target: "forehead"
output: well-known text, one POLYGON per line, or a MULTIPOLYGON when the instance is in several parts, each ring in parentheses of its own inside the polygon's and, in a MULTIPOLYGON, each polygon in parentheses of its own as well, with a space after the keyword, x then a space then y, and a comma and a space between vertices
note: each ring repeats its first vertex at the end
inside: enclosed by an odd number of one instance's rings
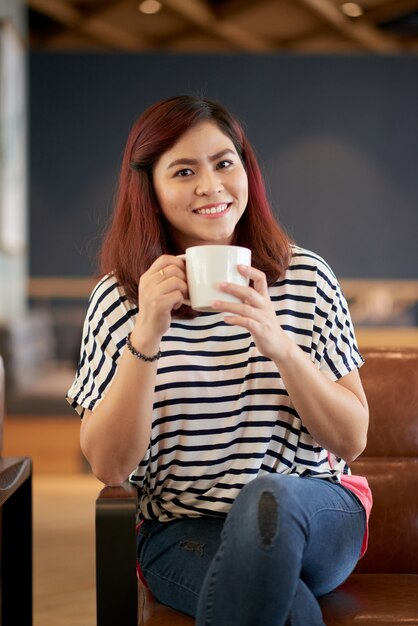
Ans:
POLYGON ((169 158, 174 155, 181 156, 193 156, 188 152, 201 152, 207 154, 212 154, 223 149, 235 149, 234 145, 231 139, 219 128, 215 122, 209 121, 203 121, 193 126, 182 135, 179 138, 170 149, 163 153, 162 158, 169 158))

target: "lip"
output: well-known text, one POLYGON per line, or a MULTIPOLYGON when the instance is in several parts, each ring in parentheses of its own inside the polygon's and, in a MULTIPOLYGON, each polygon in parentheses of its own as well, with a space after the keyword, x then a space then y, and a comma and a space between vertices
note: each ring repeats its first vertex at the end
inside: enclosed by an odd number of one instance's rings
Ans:
POLYGON ((219 202, 217 203, 210 203, 193 209, 193 213, 201 217, 213 218, 220 217, 226 214, 229 210, 232 203, 230 202, 219 202))

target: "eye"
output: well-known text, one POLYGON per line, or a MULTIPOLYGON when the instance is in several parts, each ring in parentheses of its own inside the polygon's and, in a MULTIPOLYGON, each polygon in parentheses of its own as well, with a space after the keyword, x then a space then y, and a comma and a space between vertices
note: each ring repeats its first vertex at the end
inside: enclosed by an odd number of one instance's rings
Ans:
POLYGON ((182 169, 177 171, 174 175, 176 177, 187 177, 193 174, 193 171, 189 168, 184 168, 182 169))
POLYGON ((224 159, 217 164, 217 169, 225 169, 233 165, 233 162, 230 160, 224 159))

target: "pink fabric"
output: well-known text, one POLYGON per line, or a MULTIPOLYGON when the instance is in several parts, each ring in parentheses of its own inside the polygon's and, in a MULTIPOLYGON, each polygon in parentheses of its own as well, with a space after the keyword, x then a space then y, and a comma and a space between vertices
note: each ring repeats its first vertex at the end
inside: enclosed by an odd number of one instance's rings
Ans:
POLYGON ((369 526, 369 519, 372 506, 372 494, 366 478, 362 476, 350 475, 343 474, 341 478, 341 484, 345 487, 353 492, 358 498, 364 507, 366 514, 366 529, 363 540, 360 556, 361 558, 366 551, 368 542, 369 526))
MULTIPOLYGON (((136 568, 137 576, 142 583, 147 589, 149 588, 147 583, 145 579, 139 562, 137 558, 136 563, 136 568)), ((141 520, 136 526, 136 533, 138 534, 139 530, 141 526, 144 522, 146 520, 141 520)))

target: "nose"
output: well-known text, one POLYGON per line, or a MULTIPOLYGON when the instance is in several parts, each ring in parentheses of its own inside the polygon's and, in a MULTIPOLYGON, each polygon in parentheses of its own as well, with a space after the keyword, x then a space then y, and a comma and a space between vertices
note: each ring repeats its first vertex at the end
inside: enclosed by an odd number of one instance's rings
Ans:
POLYGON ((223 190, 223 186, 219 176, 218 172, 214 171, 205 171, 201 172, 197 181, 195 192, 197 196, 209 196, 219 192, 223 190))

